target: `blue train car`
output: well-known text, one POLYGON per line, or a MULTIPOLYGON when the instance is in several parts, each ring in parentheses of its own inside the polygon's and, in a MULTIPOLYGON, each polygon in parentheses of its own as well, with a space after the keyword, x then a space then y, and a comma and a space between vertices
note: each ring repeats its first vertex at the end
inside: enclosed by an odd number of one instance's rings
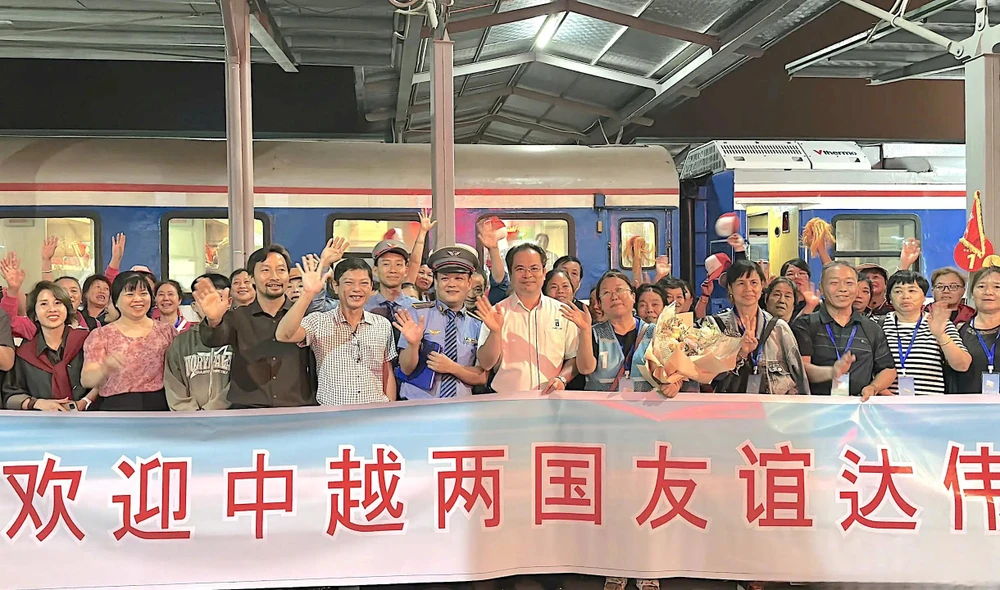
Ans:
MULTIPOLYGON (((875 262, 891 271, 897 267, 903 240, 916 237, 922 241, 922 254, 916 269, 926 272, 955 264, 952 253, 966 226, 966 194, 963 161, 959 158, 879 158, 874 169, 867 153, 856 144, 845 142, 715 141, 695 149, 682 164, 681 175, 685 185, 683 210, 694 209, 692 251, 685 254, 699 262, 711 253, 730 250, 724 239, 714 234, 714 222, 722 213, 734 211, 740 216, 750 258, 769 262, 775 275, 782 263, 798 256, 809 261, 815 279, 822 268, 818 258, 811 258, 800 242, 801 231, 809 220, 818 217, 832 224, 837 242, 830 255, 853 264, 875 262)), ((716 308, 725 302, 716 293, 712 300, 716 308)), ((704 280, 703 268, 695 280, 704 280)))
MULTIPOLYGON (((158 276, 173 278, 185 285, 205 271, 228 272, 233 267, 229 259, 225 144, 217 141, 103 139, 11 139, 0 139, 0 255, 16 250, 29 277, 39 277, 40 249, 45 236, 56 235, 60 243, 52 263, 57 273, 83 277, 103 269, 110 257, 112 236, 122 231, 128 237, 123 267, 145 264, 158 276)), ((580 295, 584 298, 601 273, 609 267, 624 269, 621 249, 631 235, 640 234, 655 246, 646 263, 651 271, 655 255, 677 256, 679 178, 669 152, 658 146, 458 146, 456 156, 456 224, 458 241, 476 245, 476 221, 497 215, 508 227, 507 247, 525 240, 542 244, 553 256, 578 255, 586 268, 580 295)), ((419 228, 417 210, 431 205, 429 146, 305 141, 255 143, 255 245, 275 242, 286 246, 295 258, 320 249, 332 234, 351 240, 349 255, 365 257, 386 233, 397 229, 410 244, 419 228)))

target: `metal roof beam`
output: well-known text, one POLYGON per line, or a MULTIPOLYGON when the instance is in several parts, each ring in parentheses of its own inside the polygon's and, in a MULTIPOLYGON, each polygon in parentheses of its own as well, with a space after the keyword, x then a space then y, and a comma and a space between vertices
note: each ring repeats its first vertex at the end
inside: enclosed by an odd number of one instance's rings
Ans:
POLYGON ((314 34, 312 33, 342 35, 347 37, 374 38, 384 41, 393 34, 392 18, 349 18, 314 16, 298 16, 284 15, 274 17, 279 26, 283 27, 285 31, 295 30, 299 34, 314 34))
MULTIPOLYGON (((674 26, 643 19, 628 14, 610 10, 575 0, 555 0, 546 4, 494 14, 448 22, 447 27, 450 34, 482 29, 490 27, 563 12, 571 12, 606 22, 640 30, 656 35, 689 42, 710 47, 716 50, 720 47, 720 40, 715 36, 674 26)), ((432 31, 425 27, 423 37, 432 36, 432 31)))
POLYGON ((684 88, 701 72, 703 67, 709 66, 715 61, 728 60, 742 48, 751 43, 763 30, 792 12, 801 4, 795 0, 764 0, 753 8, 742 18, 728 29, 721 38, 725 42, 717 52, 705 47, 652 88, 654 94, 643 93, 618 113, 618 116, 604 125, 603 131, 599 128, 593 129, 590 134, 591 140, 596 143, 604 137, 617 132, 636 118, 644 115, 669 98, 681 96, 684 88))
POLYGON ((269 9, 266 0, 248 0, 250 15, 250 33, 278 65, 286 72, 298 72, 295 59, 269 9))
POLYGON ((225 47, 224 36, 215 31, 155 32, 130 31, 126 30, 117 31, 102 29, 100 30, 18 30, 0 33, 0 41, 11 41, 49 45, 86 44, 105 46, 123 45, 167 48, 174 47, 225 47))
MULTIPOLYGON (((527 52, 510 56, 462 65, 454 67, 454 76, 463 76, 498 70, 530 63, 539 63, 628 85, 646 88, 655 90, 658 86, 656 81, 641 76, 539 52, 527 52)), ((426 83, 430 81, 430 72, 415 74, 412 80, 413 84, 426 83)))
POLYGON ((422 44, 421 35, 421 21, 416 20, 421 17, 410 15, 406 17, 401 55, 399 63, 400 67, 399 82, 397 89, 396 105, 393 128, 395 137, 397 142, 402 142, 408 122, 409 112, 413 89, 413 82, 422 44))
POLYGON ((919 78, 963 68, 965 64, 950 54, 941 54, 934 57, 893 70, 879 74, 871 79, 871 85, 878 85, 910 79, 919 78))
MULTIPOLYGON (((128 24, 137 24, 155 26, 209 26, 222 28, 221 18, 218 12, 197 12, 190 10, 177 12, 120 10, 42 8, 18 8, 0 7, 0 19, 18 23, 43 23, 48 26, 60 24, 102 25, 111 24, 117 25, 128 24)), ((187 7, 187 3, 179 6, 187 7)))
MULTIPOLYGON (((535 91, 524 88, 517 87, 509 88, 510 94, 539 102, 551 104, 553 106, 590 114, 612 118, 617 115, 616 111, 609 108, 588 104, 558 96, 535 91)), ((645 126, 652 126, 655 120, 643 117, 639 117, 633 122, 645 126)))
MULTIPOLYGON (((483 124, 500 123, 512 126, 541 132, 577 141, 587 140, 587 134, 568 129, 563 129, 499 114, 492 114, 477 119, 461 122, 456 122, 455 128, 477 127, 483 124)), ((427 135, 431 133, 431 129, 419 128, 409 130, 406 134, 427 135)))

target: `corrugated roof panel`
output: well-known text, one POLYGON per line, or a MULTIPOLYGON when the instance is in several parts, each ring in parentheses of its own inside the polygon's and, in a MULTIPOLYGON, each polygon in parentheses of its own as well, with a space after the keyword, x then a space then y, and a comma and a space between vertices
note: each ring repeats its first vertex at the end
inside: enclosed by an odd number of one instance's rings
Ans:
POLYGON ((503 111, 506 113, 508 110, 521 118, 525 118, 529 117, 533 119, 541 118, 550 109, 552 105, 518 96, 508 96, 505 102, 503 111))
POLYGON ((602 66, 620 70, 639 75, 648 76, 660 67, 670 57, 683 49, 688 43, 638 30, 630 29, 623 34, 598 63, 602 66))
POLYGON ((467 85, 467 91, 494 86, 504 86, 508 84, 517 68, 512 67, 469 76, 469 82, 467 85))
POLYGON ((626 103, 640 90, 624 83, 589 77, 585 77, 563 94, 567 99, 590 102, 609 106, 613 108, 626 103))
POLYGON ((581 75, 577 73, 539 63, 531 63, 525 70, 519 81, 518 85, 529 89, 552 94, 560 94, 581 75))
POLYGON ((598 116, 581 112, 576 110, 562 109, 553 109, 545 118, 544 124, 583 132, 589 129, 593 124, 598 116))
POLYGON ((534 36, 518 40, 513 40, 508 42, 488 44, 484 47, 481 57, 482 60, 493 59, 523 53, 530 51, 534 43, 534 36))
POLYGON ((621 26, 574 13, 570 13, 565 18, 552 39, 546 47, 546 51, 569 58, 589 63, 598 57, 603 48, 620 32, 621 26))

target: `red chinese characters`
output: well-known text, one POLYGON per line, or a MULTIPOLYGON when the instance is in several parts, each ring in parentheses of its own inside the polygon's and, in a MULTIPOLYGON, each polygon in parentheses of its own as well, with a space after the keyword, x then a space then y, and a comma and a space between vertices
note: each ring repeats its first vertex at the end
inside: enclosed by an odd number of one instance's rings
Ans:
POLYGON ((805 486, 806 472, 813 468, 813 450, 794 450, 790 442, 777 444, 776 451, 758 452, 748 440, 737 449, 748 466, 737 469, 738 476, 745 481, 744 496, 747 522, 760 527, 813 527, 813 520, 806 516, 806 491, 805 486), (762 472, 764 481, 764 502, 758 503, 758 477, 762 472))
POLYGON ((947 490, 951 492, 953 497, 952 512, 953 519, 952 531, 965 531, 965 498, 983 498, 985 502, 987 529, 991 532, 997 532, 997 510, 995 502, 1000 493, 1000 453, 994 453, 992 443, 978 443, 976 452, 964 453, 964 446, 950 441, 945 468, 944 483, 947 490))
POLYGON ((256 539, 263 539, 266 527, 266 515, 271 512, 286 515, 294 515, 294 490, 296 467, 268 467, 269 453, 265 450, 254 450, 254 467, 243 469, 224 469, 227 484, 226 517, 233 520, 243 513, 250 514, 256 539), (253 491, 249 501, 239 501, 237 486, 238 482, 249 482, 253 491), (272 479, 276 483, 281 500, 265 500, 267 484, 272 479))
POLYGON ((373 461, 355 457, 354 446, 340 446, 340 458, 328 460, 328 471, 332 478, 328 483, 330 498, 327 534, 334 536, 339 525, 354 532, 398 532, 404 530, 403 512, 404 504, 394 499, 398 484, 404 472, 404 460, 399 452, 391 446, 373 445, 373 461))
POLYGON ((580 521, 602 524, 602 503, 604 446, 595 445, 535 444, 533 448, 534 496, 534 522, 539 525, 546 521, 580 521))
POLYGON ((112 502, 121 506, 121 526, 112 533, 117 541, 130 534, 138 538, 146 540, 191 539, 191 529, 175 528, 187 519, 189 508, 188 487, 191 471, 191 458, 164 459, 158 454, 148 459, 137 458, 135 464, 123 456, 113 468, 125 480, 132 484, 130 494, 113 495, 112 502), (145 523, 152 520, 153 531, 139 527, 145 523))
POLYGON ((919 509, 905 499, 894 483, 893 475, 912 476, 914 472, 912 464, 892 464, 889 457, 889 449, 885 447, 878 447, 880 462, 863 463, 864 455, 848 445, 842 452, 841 457, 848 465, 843 467, 839 477, 850 483, 853 488, 861 487, 857 484, 862 475, 879 476, 879 487, 869 502, 861 506, 861 493, 859 489, 840 490, 837 497, 849 503, 851 511, 840 523, 842 530, 847 531, 856 524, 865 528, 880 530, 916 530, 919 522, 915 517, 919 509), (902 516, 894 519, 878 519, 871 516, 885 503, 887 495, 902 516))
POLYGON ((707 519, 693 513, 688 508, 696 488, 696 482, 690 478, 668 477, 668 472, 692 473, 697 472, 710 472, 710 459, 687 459, 669 458, 670 444, 659 441, 656 445, 656 458, 635 458, 635 468, 640 469, 656 470, 655 485, 648 504, 636 518, 637 523, 641 526, 648 522, 654 530, 669 523, 679 517, 696 528, 706 530, 708 523, 707 519), (665 498, 670 507, 667 511, 650 520, 660 502, 660 498, 665 498), (679 497, 675 490, 680 490, 679 497))
POLYGON ((41 542, 50 537, 60 523, 78 540, 84 540, 85 534, 75 521, 69 511, 69 504, 75 503, 81 484, 85 477, 86 467, 61 468, 61 458, 47 453, 40 462, 7 463, 3 465, 2 474, 22 504, 19 511, 5 532, 9 539, 15 540, 29 519, 36 533, 35 538, 41 542), (46 500, 51 504, 51 511, 45 525, 35 500, 46 500))
POLYGON ((449 467, 436 469, 437 489, 437 530, 447 530, 448 516, 460 499, 465 501, 462 507, 467 514, 471 514, 477 503, 481 502, 485 513, 483 517, 483 527, 488 528, 498 527, 501 522, 501 500, 500 496, 502 467, 486 468, 486 462, 506 461, 507 455, 507 447, 482 447, 478 448, 444 449, 430 449, 429 454, 431 461, 448 463, 449 467))

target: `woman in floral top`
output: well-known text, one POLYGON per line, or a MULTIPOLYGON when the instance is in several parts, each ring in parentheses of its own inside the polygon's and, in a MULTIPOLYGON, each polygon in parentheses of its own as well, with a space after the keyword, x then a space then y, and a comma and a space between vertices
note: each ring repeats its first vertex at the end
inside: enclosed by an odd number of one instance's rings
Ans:
POLYGON ((120 318, 91 332, 84 347, 86 361, 81 379, 85 387, 99 388, 99 397, 94 406, 94 410, 140 411, 168 411, 163 385, 165 352, 177 333, 172 326, 146 317, 151 305, 150 285, 140 273, 129 271, 118 275, 112 284, 111 301, 120 314, 120 318))

